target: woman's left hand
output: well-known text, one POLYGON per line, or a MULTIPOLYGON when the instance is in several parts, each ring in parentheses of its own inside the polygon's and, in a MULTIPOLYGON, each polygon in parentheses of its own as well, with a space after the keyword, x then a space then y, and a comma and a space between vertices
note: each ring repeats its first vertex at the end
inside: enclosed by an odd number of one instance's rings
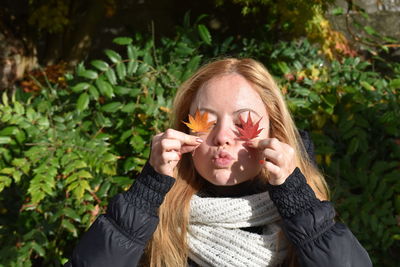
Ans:
POLYGON ((294 170, 296 167, 295 152, 293 148, 287 144, 282 142, 275 138, 268 138, 266 139, 257 140, 257 139, 246 142, 245 144, 247 147, 254 148, 259 150, 260 160, 260 164, 263 164, 268 171, 270 175, 268 182, 272 185, 278 185, 283 184, 288 177, 294 170))

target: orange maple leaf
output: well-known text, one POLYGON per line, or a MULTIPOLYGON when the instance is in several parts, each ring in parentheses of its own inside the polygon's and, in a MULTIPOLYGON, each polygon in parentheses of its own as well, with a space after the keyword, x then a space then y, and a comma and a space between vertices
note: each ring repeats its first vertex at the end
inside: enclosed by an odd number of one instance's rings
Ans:
POLYGON ((184 122, 183 120, 183 123, 187 125, 192 131, 196 133, 203 132, 207 132, 209 131, 211 126, 213 125, 214 121, 208 122, 208 112, 204 112, 203 114, 200 114, 200 111, 197 109, 194 117, 189 114, 189 122, 184 122))
POLYGON ((241 127, 237 126, 238 130, 240 134, 239 138, 247 141, 251 139, 256 138, 263 129, 264 128, 259 128, 259 122, 260 122, 262 118, 260 118, 260 120, 256 123, 254 125, 250 115, 250 111, 248 114, 247 121, 245 122, 239 115, 239 118, 241 123, 241 127))

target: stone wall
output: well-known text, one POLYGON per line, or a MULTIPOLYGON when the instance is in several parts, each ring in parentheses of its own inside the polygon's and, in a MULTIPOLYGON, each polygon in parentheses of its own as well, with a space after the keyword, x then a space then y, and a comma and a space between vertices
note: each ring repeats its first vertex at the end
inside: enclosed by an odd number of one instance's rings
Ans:
MULTIPOLYGON (((375 29, 376 31, 385 36, 389 36, 400 41, 400 0, 354 0, 354 3, 365 10, 369 16, 368 20, 356 12, 350 12, 349 23, 346 23, 346 15, 336 16, 330 15, 329 17, 334 28, 343 32, 351 39, 353 34, 357 35, 362 34, 352 23, 353 19, 359 22, 363 25, 368 25, 375 29)), ((346 0, 337 0, 336 3, 346 11, 348 7, 346 0)))
MULTIPOLYGON (((392 12, 400 12, 400 0, 357 0, 353 2, 362 8, 367 12, 369 13, 373 13, 385 11, 392 12)), ((338 1, 338 3, 341 2, 346 2, 341 0, 342 1, 338 1)))

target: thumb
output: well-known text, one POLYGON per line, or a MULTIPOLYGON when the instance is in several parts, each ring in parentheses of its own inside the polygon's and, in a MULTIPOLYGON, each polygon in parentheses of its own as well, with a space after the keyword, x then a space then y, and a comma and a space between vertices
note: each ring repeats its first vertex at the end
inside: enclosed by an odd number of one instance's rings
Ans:
POLYGON ((183 145, 197 146, 203 142, 203 141, 204 140, 199 137, 193 135, 185 134, 182 141, 183 145))
POLYGON ((191 152, 195 150, 200 144, 196 144, 198 145, 183 145, 180 150, 180 151, 182 154, 191 152))

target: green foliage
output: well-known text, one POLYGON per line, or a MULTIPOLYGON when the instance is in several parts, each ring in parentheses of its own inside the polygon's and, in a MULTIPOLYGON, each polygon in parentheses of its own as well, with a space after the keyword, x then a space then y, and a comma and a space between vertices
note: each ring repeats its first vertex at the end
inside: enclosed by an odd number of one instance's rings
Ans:
POLYGON ((257 14, 264 14, 265 22, 269 24, 269 27, 275 31, 282 31, 285 33, 290 33, 291 37, 305 36, 306 32, 308 26, 316 16, 319 16, 321 12, 327 10, 328 6, 333 3, 333 1, 305 0, 283 0, 279 1, 267 0, 215 0, 217 6, 226 4, 226 2, 231 2, 242 7, 242 15, 247 16, 257 14))
POLYGON ((177 87, 195 71, 202 62, 221 54, 252 57, 262 60, 277 78, 299 127, 310 131, 315 143, 318 162, 326 174, 339 215, 339 219, 345 222, 368 250, 375 263, 381 266, 392 266, 396 260, 386 255, 398 249, 400 232, 394 218, 400 214, 400 183, 398 179, 400 156, 399 97, 400 65, 393 63, 387 65, 391 70, 389 78, 375 71, 373 63, 357 58, 349 58, 341 62, 326 63, 307 41, 272 44, 261 40, 245 39, 236 42, 232 36, 220 43, 214 42, 206 27, 197 21, 193 26, 187 16, 175 39, 163 39, 157 48, 153 42, 138 35, 134 37, 121 37, 114 40, 122 49, 105 50, 105 58, 79 64, 73 74, 67 75, 69 86, 65 90, 49 83, 39 85, 42 89, 40 95, 32 96, 19 91, 10 97, 3 93, 0 114, 0 266, 59 266, 65 262, 77 240, 99 214, 104 212, 110 197, 128 188, 148 157, 152 136, 168 127, 171 102, 177 87))
POLYGON ((310 131, 316 148, 316 158, 326 175, 332 191, 333 200, 338 212, 338 218, 346 223, 371 255, 376 266, 395 266, 398 259, 395 259, 395 250, 399 248, 399 229, 398 225, 400 189, 399 171, 400 157, 400 103, 399 64, 393 63, 392 77, 386 77, 380 73, 373 71, 374 67, 370 62, 357 58, 347 58, 342 63, 335 61, 329 64, 318 58, 316 51, 306 41, 292 44, 282 43, 275 50, 271 56, 271 64, 279 75, 282 88, 299 127, 310 131))
MULTIPOLYGON (((328 60, 338 59, 344 56, 355 56, 357 51, 353 50, 345 36, 341 32, 334 30, 326 15, 329 8, 333 6, 334 1, 328 0, 324 1, 316 0, 284 0, 280 1, 264 0, 216 0, 216 6, 220 5, 224 6, 232 3, 242 7, 242 11, 243 21, 250 18, 257 23, 262 22, 263 26, 252 28, 250 25, 250 30, 243 35, 248 36, 252 36, 249 32, 255 33, 256 39, 262 36, 269 39, 271 43, 278 42, 282 40, 294 40, 301 37, 305 37, 311 42, 319 45, 321 51, 328 60)), ((339 15, 343 10, 337 8, 332 12, 339 15)))
POLYGON ((30 0, 29 3, 30 10, 28 22, 30 25, 34 26, 39 30, 45 30, 51 33, 57 33, 63 30, 63 28, 70 24, 70 20, 68 17, 69 9, 70 9, 68 1, 63 0, 53 1, 46 1, 46 2, 34 0, 30 0))
POLYGON ((115 39, 115 43, 121 45, 122 53, 109 49, 104 51, 108 60, 95 60, 87 64, 79 63, 74 73, 67 75, 69 88, 63 89, 49 83, 41 84, 40 95, 34 96, 19 91, 10 98, 4 92, 0 109, 0 218, 0 266, 29 266, 33 265, 48 266, 59 266, 66 261, 77 239, 90 225, 98 214, 104 211, 110 197, 132 185, 134 174, 140 171, 149 155, 152 135, 168 127, 172 98, 177 88, 201 63, 202 55, 197 54, 197 48, 210 43, 211 37, 206 27, 200 24, 189 39, 187 35, 173 40, 164 38, 161 48, 156 48, 152 40, 145 40, 139 35, 134 38, 122 37, 115 39))

